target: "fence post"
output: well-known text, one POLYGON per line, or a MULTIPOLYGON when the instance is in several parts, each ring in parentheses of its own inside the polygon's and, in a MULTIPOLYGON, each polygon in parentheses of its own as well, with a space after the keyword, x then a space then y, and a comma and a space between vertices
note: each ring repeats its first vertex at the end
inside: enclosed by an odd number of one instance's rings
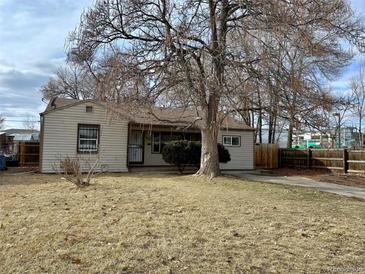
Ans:
POLYGON ((348 153, 347 149, 343 149, 343 172, 346 173, 348 172, 348 153))
POLYGON ((19 154, 19 164, 20 166, 24 166, 25 160, 25 143, 23 142, 19 142, 18 152, 19 154))
POLYGON ((310 169, 311 169, 311 165, 312 151, 309 147, 307 150, 307 168, 310 169))

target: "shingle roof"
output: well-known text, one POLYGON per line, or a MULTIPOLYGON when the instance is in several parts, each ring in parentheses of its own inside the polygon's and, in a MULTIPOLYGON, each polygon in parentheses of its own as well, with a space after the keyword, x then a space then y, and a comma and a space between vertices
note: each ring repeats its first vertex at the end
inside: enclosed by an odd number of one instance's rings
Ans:
MULTIPOLYGON (((135 107, 133 111, 129 106, 123 107, 119 106, 113 109, 113 110, 133 123, 138 124, 150 125, 167 126, 184 126, 191 125, 194 120, 195 122, 192 127, 197 127, 201 121, 196 119, 197 115, 194 111, 189 109, 175 108, 165 108, 155 107, 151 110, 143 107, 135 107)), ((62 108, 68 107, 73 105, 93 101, 91 100, 84 100, 86 101, 72 99, 56 98, 51 100, 44 113, 62 108)), ((230 116, 226 116, 223 120, 221 127, 223 128, 241 130, 247 130, 251 131, 254 129, 242 122, 237 120, 230 116)))
MULTIPOLYGON (((194 111, 186 109, 178 108, 160 108, 156 107, 151 110, 153 111, 139 109, 138 115, 133 115, 131 121, 138 124, 154 125, 165 126, 184 126, 191 125, 194 120, 195 122, 193 128, 198 126, 202 122, 199 120, 197 120, 197 115, 194 111)), ((230 116, 226 116, 223 121, 221 125, 222 128, 242 130, 253 130, 252 128, 230 116)))
POLYGON ((55 109, 70 105, 81 101, 76 99, 60 98, 54 98, 52 99, 51 99, 46 108, 44 112, 47 112, 52 110, 55 109))

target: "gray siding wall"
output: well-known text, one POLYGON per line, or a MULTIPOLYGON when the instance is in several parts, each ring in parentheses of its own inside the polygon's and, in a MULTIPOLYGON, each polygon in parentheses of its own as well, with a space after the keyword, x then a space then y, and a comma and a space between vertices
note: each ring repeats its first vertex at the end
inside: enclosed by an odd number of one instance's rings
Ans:
POLYGON ((95 160, 99 157, 100 165, 103 170, 113 172, 124 172, 128 171, 127 164, 128 123, 126 120, 111 120, 107 115, 105 108, 93 103, 84 103, 55 111, 44 115, 42 163, 41 172, 48 173, 55 172, 54 166, 57 166, 60 158, 67 156, 74 158, 79 157, 82 161, 83 167, 85 171, 89 163, 93 164, 95 160), (78 124, 96 124, 100 125, 100 141, 99 152, 96 154, 77 154, 77 144, 78 124), (86 106, 93 106, 93 113, 86 113, 86 106))
POLYGON ((149 131, 145 132, 144 149, 144 165, 147 166, 164 166, 164 165, 168 166, 170 164, 168 164, 162 159, 162 155, 161 153, 155 154, 157 153, 152 153, 152 146, 151 148, 152 143, 152 139, 151 132, 147 132, 149 131))
MULTIPOLYGON (((253 131, 230 131, 224 130, 219 132, 218 141, 220 143, 224 142, 222 141, 223 135, 228 135, 241 136, 241 145, 232 147, 228 146, 224 146, 229 150, 231 157, 231 161, 225 164, 220 164, 221 169, 243 170, 248 169, 246 170, 254 169, 254 139, 253 131)), ((149 132, 145 132, 144 149, 144 166, 159 166, 168 165, 162 158, 162 154, 153 154, 151 151, 151 137, 149 132)))
POLYGON ((231 161, 225 164, 221 163, 219 167, 223 170, 228 170, 230 169, 235 170, 242 169, 246 170, 254 169, 254 135, 253 131, 231 131, 223 130, 219 132, 218 141, 219 143, 223 143, 223 135, 241 136, 241 146, 230 146, 224 145, 230 151, 231 161))

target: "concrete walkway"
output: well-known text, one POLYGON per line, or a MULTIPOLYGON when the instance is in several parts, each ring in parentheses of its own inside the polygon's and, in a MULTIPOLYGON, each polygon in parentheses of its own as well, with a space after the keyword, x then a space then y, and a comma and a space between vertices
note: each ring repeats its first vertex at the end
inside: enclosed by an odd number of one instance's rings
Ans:
POLYGON ((312 188, 318 191, 333 193, 344 196, 350 197, 354 197, 365 200, 365 188, 361 188, 348 186, 322 182, 316 181, 312 179, 307 178, 298 176, 292 176, 288 177, 284 176, 273 176, 242 172, 227 172, 224 174, 237 176, 248 180, 253 181, 268 183, 272 183, 289 185, 305 187, 312 188))

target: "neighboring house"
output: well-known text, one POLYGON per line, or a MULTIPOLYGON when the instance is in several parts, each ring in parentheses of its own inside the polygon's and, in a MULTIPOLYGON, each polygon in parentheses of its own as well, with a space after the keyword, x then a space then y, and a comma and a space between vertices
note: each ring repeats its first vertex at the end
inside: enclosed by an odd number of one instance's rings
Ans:
POLYGON ((30 143, 38 144, 39 140, 39 132, 38 130, 26 129, 16 129, 12 128, 14 129, 7 129, 0 132, 0 151, 8 155, 12 155, 13 159, 17 158, 17 156, 19 152, 19 144, 23 142, 30 143))
MULTIPOLYGON (((52 100, 41 115, 40 156, 40 170, 44 173, 50 173, 55 172, 55 168, 59 164, 59 160, 67 156, 72 158, 79 157, 84 167, 98 159, 103 170, 113 172, 127 172, 129 167, 146 167, 169 166, 162 158, 161 152, 165 144, 172 140, 183 139, 195 141, 200 141, 201 137, 196 125, 199 121, 193 124, 194 119, 192 112, 176 109, 156 108, 153 115, 147 111, 142 109, 131 111, 127 106, 124 110, 120 107, 118 113, 108 111, 105 106, 95 101, 89 100, 81 101, 77 100, 56 98, 52 100), (178 124, 169 120, 179 120, 178 124)), ((223 123, 219 135, 219 141, 230 151, 231 161, 225 164, 220 164, 222 170, 246 170, 254 168, 254 130, 228 116, 223 123)))

